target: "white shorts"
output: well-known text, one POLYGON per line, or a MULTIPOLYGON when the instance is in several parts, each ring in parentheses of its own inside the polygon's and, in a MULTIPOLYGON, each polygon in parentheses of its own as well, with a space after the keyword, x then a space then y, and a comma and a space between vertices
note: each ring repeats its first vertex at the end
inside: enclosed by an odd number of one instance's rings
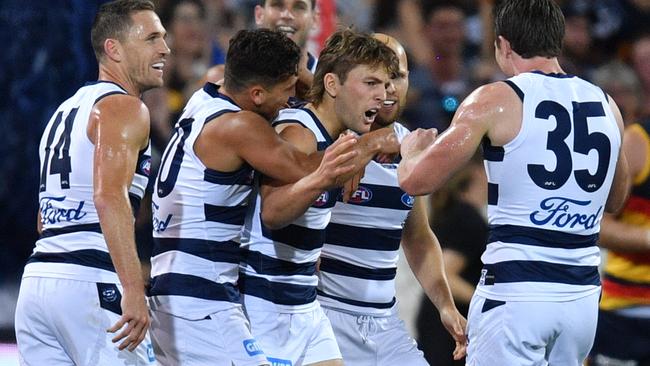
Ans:
POLYGON ((399 318, 395 309, 390 316, 380 317, 352 314, 325 307, 324 311, 331 323, 341 351, 346 366, 387 366, 391 365, 428 366, 423 354, 418 348, 415 340, 408 334, 403 321, 399 318))
POLYGON ((115 344, 110 340, 120 331, 114 334, 105 331, 119 320, 121 311, 120 305, 122 288, 119 284, 104 284, 66 279, 38 277, 26 277, 22 279, 16 310, 15 321, 16 335, 21 365, 47 366, 70 365, 84 366, 111 365, 153 365, 155 361, 152 346, 148 336, 133 352, 126 350, 118 350, 119 343, 115 344))
POLYGON ((600 293, 596 293, 574 300, 561 302, 503 301, 489 300, 475 293, 471 301, 468 316, 468 334, 469 340, 467 362, 468 366, 516 365, 525 366, 561 365, 566 366, 582 366, 593 344, 598 320, 598 304, 600 293))
POLYGON ((298 313, 288 313, 257 311, 246 312, 250 320, 253 334, 266 353, 269 360, 273 366, 301 366, 330 360, 341 359, 341 353, 338 346, 329 320, 325 315, 319 304, 313 311, 298 313))
POLYGON ((256 366, 269 364, 262 349, 251 334, 249 324, 240 305, 236 307, 213 313, 204 319, 198 320, 189 320, 158 311, 152 310, 152 325, 150 331, 156 357, 158 364, 164 366, 188 365, 241 366, 256 366))

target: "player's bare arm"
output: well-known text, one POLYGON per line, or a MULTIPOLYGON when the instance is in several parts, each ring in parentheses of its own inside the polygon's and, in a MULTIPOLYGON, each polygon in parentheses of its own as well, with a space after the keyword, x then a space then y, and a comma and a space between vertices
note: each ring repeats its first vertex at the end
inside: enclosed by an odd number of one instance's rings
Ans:
POLYGON ((427 138, 426 131, 421 130, 412 132, 403 140, 401 149, 402 159, 398 168, 398 175, 400 186, 408 193, 412 195, 421 195, 430 193, 438 189, 442 185, 461 167, 468 161, 475 152, 484 137, 488 136, 493 146, 502 146, 514 138, 519 130, 522 111, 521 102, 513 90, 506 83, 499 82, 480 87, 467 97, 459 107, 448 129, 428 146, 418 146, 418 138, 427 138))
MULTIPOLYGON (((293 184, 284 184, 279 180, 268 177, 264 178, 260 188, 262 200, 262 219, 267 228, 278 229, 287 225, 303 214, 322 192, 340 185, 355 169, 354 158, 358 155, 356 151, 341 152, 348 149, 348 142, 353 136, 343 136, 326 150, 320 165, 314 172, 293 184)), ((282 138, 294 144, 296 148, 304 153, 314 153, 317 148, 315 135, 309 130, 298 124, 282 124, 277 127, 282 138)))
MULTIPOLYGON (((257 171, 286 183, 292 183, 309 174, 317 168, 323 156, 323 152, 316 152, 314 147, 312 154, 305 153, 279 136, 266 120, 253 112, 243 111, 236 113, 232 113, 217 117, 218 121, 210 121, 205 126, 195 145, 195 150, 206 166, 222 171, 233 171, 241 167, 245 161, 257 171)), ((355 138, 347 138, 345 144, 347 150, 356 143, 355 138)))
POLYGON ((621 149, 617 163, 614 178, 605 207, 605 212, 611 213, 615 213, 622 209, 626 201, 629 194, 631 183, 629 169, 625 152, 622 147, 625 145, 624 136, 624 125, 621 113, 618 107, 612 98, 608 97, 611 110, 613 112, 621 134, 621 149))
POLYGON ((454 359, 458 360, 465 356, 467 343, 465 331, 466 325, 466 319, 457 311, 445 273, 445 269, 440 244, 437 238, 429 226, 425 208, 424 197, 416 197, 415 203, 405 222, 401 244, 410 267, 428 297, 438 310, 443 324, 455 341, 454 359))
POLYGON ((136 97, 124 95, 113 95, 105 98, 94 107, 88 127, 88 136, 95 146, 93 179, 94 189, 93 201, 97 210, 102 231, 114 265, 124 291, 121 305, 123 314, 119 321, 107 330, 114 333, 127 326, 113 338, 113 342, 123 341, 118 345, 120 350, 127 348, 132 352, 145 337, 150 323, 144 292, 144 284, 134 238, 134 218, 128 196, 128 191, 134 175, 139 151, 146 147, 149 133, 149 114, 143 103, 136 97))

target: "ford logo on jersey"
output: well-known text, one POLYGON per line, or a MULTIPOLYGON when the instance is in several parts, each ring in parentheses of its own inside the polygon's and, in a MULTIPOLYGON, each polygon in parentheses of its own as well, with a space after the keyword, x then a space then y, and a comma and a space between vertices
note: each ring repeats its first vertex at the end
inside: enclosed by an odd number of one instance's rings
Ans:
POLYGON ((158 213, 159 205, 152 201, 152 214, 153 230, 156 232, 162 232, 166 230, 172 217, 172 214, 168 214, 168 216, 164 219, 162 219, 158 217, 158 213))
POLYGON ((325 191, 316 199, 312 205, 312 206, 316 207, 320 207, 324 206, 328 203, 329 197, 329 192, 325 191))
POLYGON ((415 202, 415 197, 412 196, 406 193, 404 193, 401 197, 401 202, 406 206, 410 208, 412 208, 415 202))
POLYGON ((54 224, 63 221, 67 221, 67 222, 80 220, 88 214, 82 211, 86 201, 80 201, 76 208, 67 208, 53 207, 57 202, 64 202, 67 196, 62 196, 60 197, 44 197, 40 199, 40 203, 41 219, 43 224, 54 224))
POLYGON ((359 186, 357 190, 354 193, 349 200, 349 203, 358 204, 370 201, 371 200, 373 195, 371 190, 363 186, 359 186))
POLYGON ((243 345, 245 349, 249 356, 259 355, 260 354, 264 354, 264 353, 260 346, 257 344, 255 339, 248 339, 243 341, 243 345))
POLYGON ((580 207, 589 205, 592 201, 582 201, 561 197, 550 197, 543 200, 540 204, 541 209, 530 214, 530 219, 533 224, 538 225, 545 225, 549 224, 558 228, 581 226, 588 230, 594 227, 603 207, 602 206, 594 213, 589 213, 579 212, 580 207))

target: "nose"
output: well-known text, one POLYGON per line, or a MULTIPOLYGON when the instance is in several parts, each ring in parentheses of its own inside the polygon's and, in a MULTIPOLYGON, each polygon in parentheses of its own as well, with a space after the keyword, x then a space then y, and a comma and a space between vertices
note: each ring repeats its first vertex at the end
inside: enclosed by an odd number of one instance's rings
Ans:
POLYGON ((162 40, 162 45, 161 54, 165 55, 169 55, 171 52, 170 48, 169 48, 167 43, 163 38, 162 40))
POLYGON ((280 13, 281 18, 286 19, 292 19, 294 18, 293 13, 292 13, 290 8, 288 7, 283 7, 281 12, 280 13))
POLYGON ((388 95, 392 95, 395 94, 396 90, 396 85, 395 87, 394 80, 393 82, 392 80, 388 82, 386 86, 386 92, 388 95))
POLYGON ((382 103, 385 99, 386 101, 387 96, 386 89, 388 88, 376 88, 378 89, 376 94, 375 95, 374 100, 380 103, 382 103))

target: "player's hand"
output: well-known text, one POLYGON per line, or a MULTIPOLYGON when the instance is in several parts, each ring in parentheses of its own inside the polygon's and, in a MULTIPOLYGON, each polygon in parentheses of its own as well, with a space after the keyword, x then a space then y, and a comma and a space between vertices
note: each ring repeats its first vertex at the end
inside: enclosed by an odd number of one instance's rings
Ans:
POLYGON ((365 167, 359 171, 355 173, 352 177, 343 184, 342 201, 346 204, 352 196, 357 190, 361 180, 365 174, 365 167))
POLYGON ((429 129, 424 129, 418 128, 410 133, 402 140, 400 152, 403 159, 409 159, 417 155, 429 146, 434 143, 437 137, 437 131, 435 128, 429 129))
POLYGON ((440 319, 446 329, 453 338, 456 344, 453 354, 454 360, 459 360, 465 357, 467 349, 467 342, 466 329, 467 321, 458 311, 454 306, 450 306, 440 311, 440 319))
POLYGON ((379 145, 380 143, 379 150, 379 154, 390 155, 394 156, 400 152, 400 142, 395 132, 391 129, 380 129, 386 132, 386 135, 380 140, 379 145))
POLYGON ((354 159, 359 153, 351 148, 359 141, 354 135, 348 134, 342 135, 330 146, 326 149, 320 164, 314 173, 319 177, 325 190, 340 186, 352 177, 355 168, 354 159))
POLYGON ((145 301, 144 288, 140 291, 125 291, 121 300, 122 316, 114 325, 107 330, 106 332, 115 333, 122 329, 122 331, 113 338, 111 342, 116 343, 122 341, 119 345, 117 349, 122 350, 128 347, 128 351, 134 351, 139 344, 144 340, 150 325, 150 320, 147 306, 145 301))

